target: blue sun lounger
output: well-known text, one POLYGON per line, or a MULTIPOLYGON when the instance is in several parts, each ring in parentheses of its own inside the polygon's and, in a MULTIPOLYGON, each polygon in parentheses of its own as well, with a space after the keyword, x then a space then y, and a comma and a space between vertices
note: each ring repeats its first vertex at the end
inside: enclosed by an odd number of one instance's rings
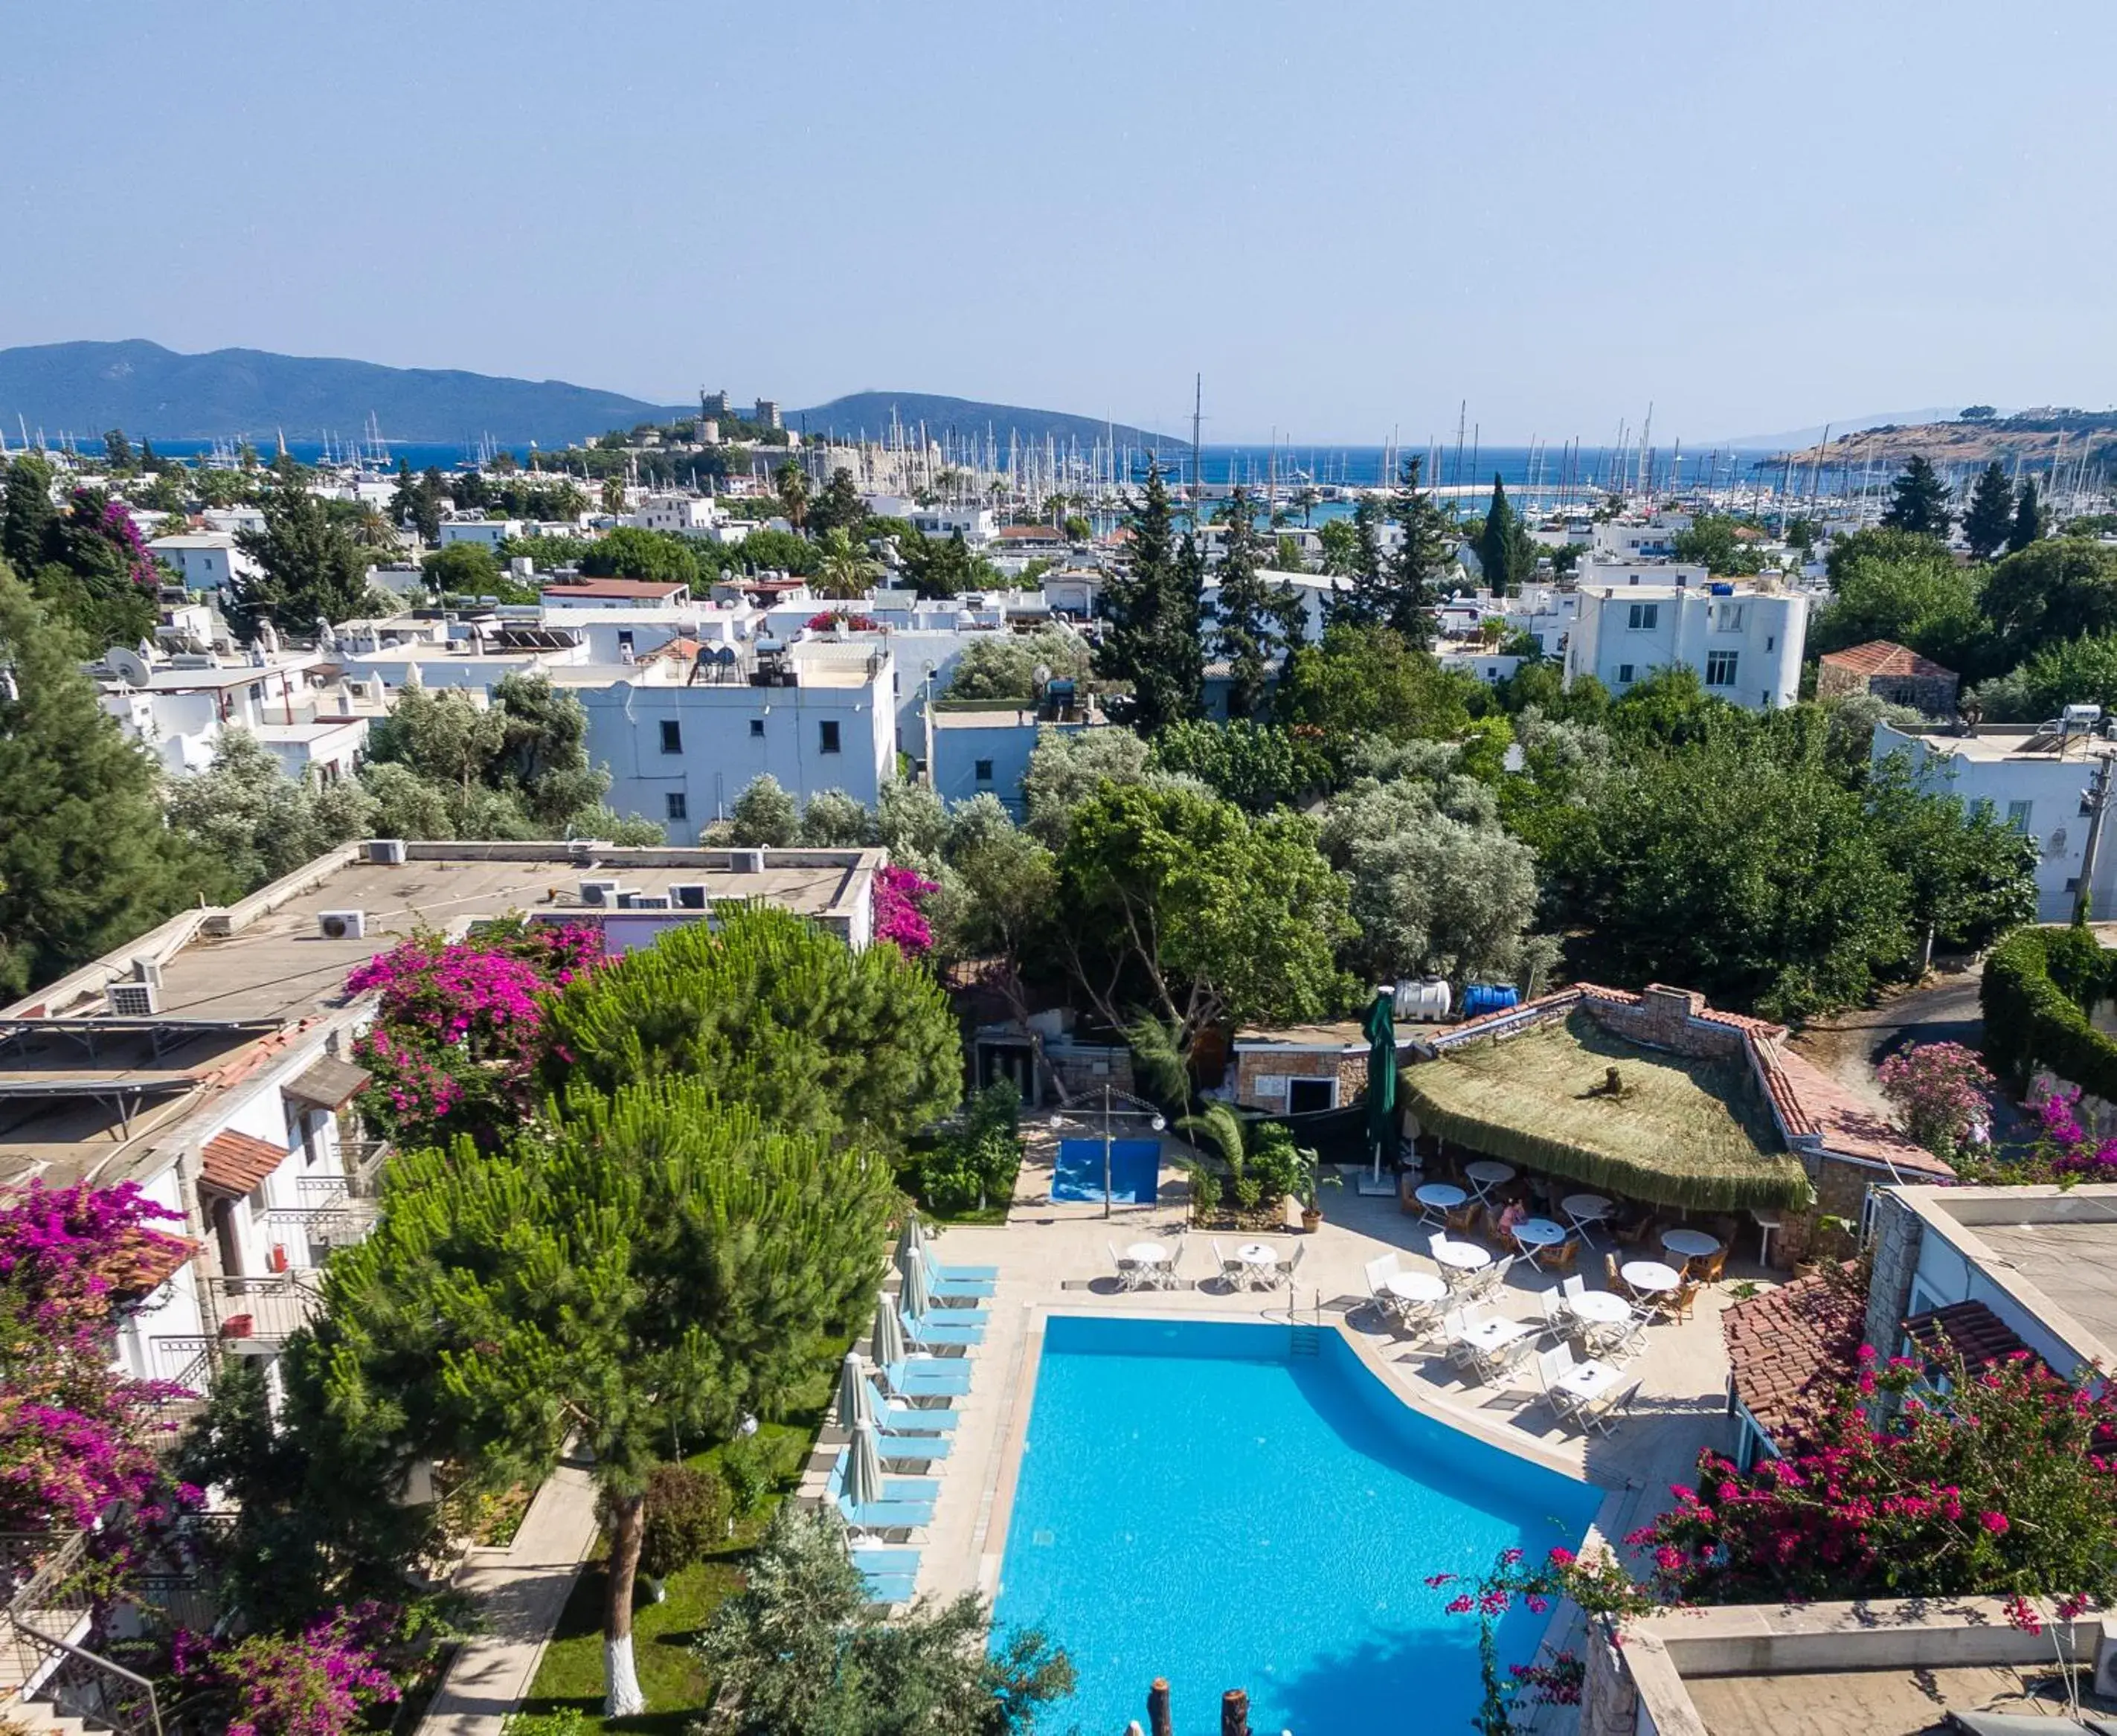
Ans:
MULTIPOLYGON (((962 1276, 940 1266, 929 1252, 921 1252, 930 1296, 938 1303, 956 1304, 992 1299, 996 1291, 996 1269, 991 1276, 962 1276)), ((963 1269, 984 1273, 992 1269, 963 1269)))
POLYGON ((893 1404, 870 1377, 865 1377, 868 1397, 878 1427, 885 1437, 893 1434, 947 1434, 957 1428, 960 1415, 948 1408, 922 1408, 893 1404))
POLYGON ((920 1317, 906 1315, 899 1308, 899 1316, 906 1338, 915 1347, 972 1347, 982 1344, 986 1329, 983 1314, 962 1320, 952 1317, 964 1310, 952 1310, 946 1314, 933 1310, 920 1317))
POLYGON ((883 1432, 877 1434, 878 1453, 883 1461, 922 1461, 930 1463, 948 1458, 954 1443, 947 1437, 926 1434, 902 1434, 883 1432))
POLYGON ((913 1600, 920 1553, 916 1549, 855 1547, 850 1552, 854 1564, 861 1574, 871 1600, 879 1603, 900 1604, 913 1600))
POLYGON ((883 1367, 882 1376, 890 1393, 903 1398, 963 1397, 970 1391, 972 1368, 966 1360, 915 1356, 904 1361, 883 1367))

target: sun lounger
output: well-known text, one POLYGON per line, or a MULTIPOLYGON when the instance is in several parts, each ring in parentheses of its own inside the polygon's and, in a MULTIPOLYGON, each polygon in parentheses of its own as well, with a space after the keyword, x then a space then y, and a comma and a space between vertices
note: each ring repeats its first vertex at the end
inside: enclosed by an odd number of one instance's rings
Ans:
POLYGON ((934 1462, 948 1457, 953 1444, 948 1437, 927 1434, 905 1434, 882 1432, 877 1435, 878 1453, 883 1461, 934 1462))
POLYGON ((940 1266, 929 1252, 922 1251, 922 1260, 928 1281, 929 1296, 938 1303, 957 1305, 992 1299, 996 1291, 996 1279, 993 1277, 962 1277, 952 1275, 940 1266))
POLYGON ((960 1419, 959 1413, 949 1408, 918 1408, 893 1404, 870 1377, 865 1377, 869 1399, 878 1429, 884 1434, 947 1434, 954 1430, 960 1419))
POLYGON ((962 1397, 969 1392, 973 1370, 966 1360, 916 1356, 885 1367, 880 1371, 888 1392, 900 1398, 962 1397))
MULTIPOLYGON (((882 1498, 885 1502, 931 1501, 938 1496, 940 1486, 939 1480, 925 1477, 889 1476, 883 1479, 882 1498)), ((834 1498, 842 1494, 850 1449, 841 1449, 833 1464, 827 1485, 827 1492, 834 1498)))
POLYGON ((983 1343, 986 1327, 982 1315, 962 1321, 933 1311, 918 1317, 899 1314, 906 1338, 915 1348, 974 1347, 983 1343))
POLYGON ((860 1573, 872 1602, 898 1605, 913 1600, 920 1551, 911 1548, 869 1547, 855 1546, 849 1550, 854 1565, 860 1573))
POLYGON ((833 1497, 838 1514, 850 1528, 865 1531, 916 1530, 931 1525, 933 1518, 933 1502, 884 1499, 858 1508, 842 1494, 833 1497))

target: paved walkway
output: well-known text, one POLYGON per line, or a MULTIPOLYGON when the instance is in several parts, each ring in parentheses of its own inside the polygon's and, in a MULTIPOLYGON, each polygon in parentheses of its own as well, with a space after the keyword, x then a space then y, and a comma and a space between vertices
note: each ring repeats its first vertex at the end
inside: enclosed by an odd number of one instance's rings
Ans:
POLYGON ((473 1550, 455 1582, 477 1602, 482 1630, 463 1646, 420 1727, 421 1736, 498 1736, 505 1720, 525 1697, 579 1573, 599 1533, 593 1481, 587 1469, 565 1463, 545 1481, 533 1500, 514 1540, 506 1549, 473 1550))

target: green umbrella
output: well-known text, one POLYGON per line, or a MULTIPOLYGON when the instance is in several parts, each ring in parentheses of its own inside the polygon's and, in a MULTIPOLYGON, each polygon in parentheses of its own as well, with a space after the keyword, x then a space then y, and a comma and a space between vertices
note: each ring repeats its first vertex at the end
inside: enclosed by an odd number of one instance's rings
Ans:
POLYGON ((1389 988, 1379 988, 1363 1025, 1370 1045, 1367 1096, 1367 1135, 1374 1178, 1380 1184, 1384 1152, 1393 1151, 1397 1140, 1396 1111, 1397 1062, 1393 1021, 1393 993, 1389 988))

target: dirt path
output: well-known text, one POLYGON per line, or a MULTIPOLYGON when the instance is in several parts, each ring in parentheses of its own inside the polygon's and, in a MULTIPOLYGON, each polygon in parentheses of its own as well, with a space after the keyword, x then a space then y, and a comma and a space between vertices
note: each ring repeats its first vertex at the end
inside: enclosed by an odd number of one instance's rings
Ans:
POLYGON ((1875 1007, 1851 1010, 1811 1024, 1791 1039, 1792 1047, 1884 1115, 1893 1113, 1877 1083, 1875 1069, 1886 1057, 1911 1044, 1947 1041, 1977 1048, 1981 1041, 1981 964, 1967 969, 1932 972, 1922 983, 1894 993, 1875 1007))

